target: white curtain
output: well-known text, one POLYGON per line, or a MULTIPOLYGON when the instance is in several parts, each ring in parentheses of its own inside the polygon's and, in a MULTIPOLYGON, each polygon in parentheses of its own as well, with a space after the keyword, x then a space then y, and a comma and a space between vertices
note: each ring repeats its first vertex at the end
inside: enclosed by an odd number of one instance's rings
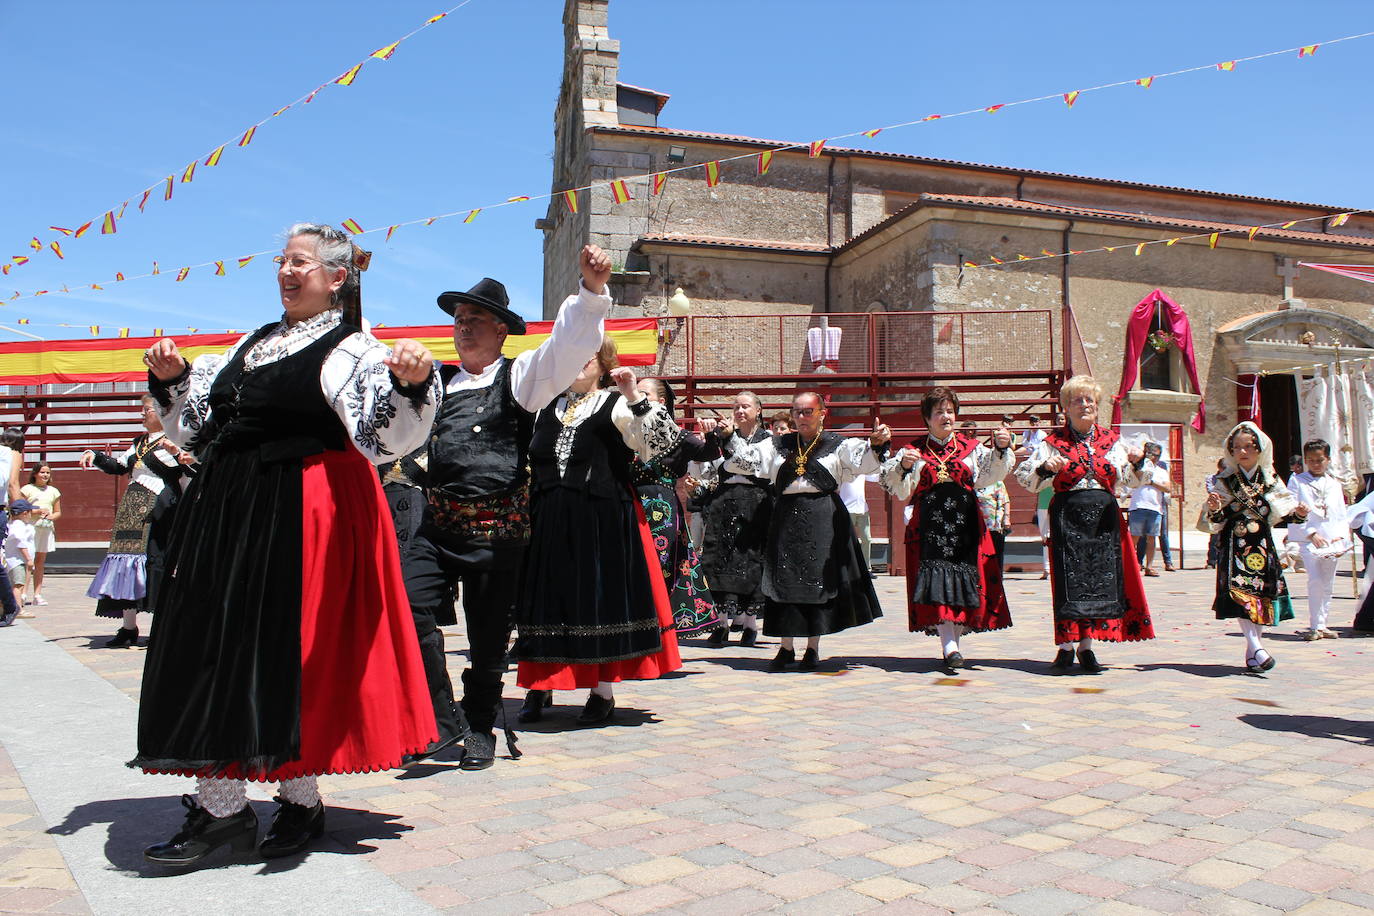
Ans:
POLYGON ((1367 363, 1351 366, 1346 376, 1349 383, 1353 442, 1353 459, 1355 470, 1361 474, 1374 473, 1374 363, 1367 363))
POLYGON ((1303 441, 1315 438, 1325 439, 1331 446, 1333 471, 1344 480, 1353 480, 1356 475, 1374 471, 1374 381, 1374 376, 1368 363, 1337 367, 1333 364, 1318 370, 1312 379, 1297 379, 1300 405, 1301 434, 1303 441))

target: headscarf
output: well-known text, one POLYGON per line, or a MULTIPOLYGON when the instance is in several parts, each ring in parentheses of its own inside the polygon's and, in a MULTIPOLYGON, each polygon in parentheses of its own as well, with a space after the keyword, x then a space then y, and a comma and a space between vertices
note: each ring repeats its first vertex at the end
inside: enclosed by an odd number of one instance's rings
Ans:
MULTIPOLYGON (((1257 470, 1265 474, 1267 480, 1276 480, 1277 476, 1272 465, 1273 444, 1271 439, 1253 422, 1246 420, 1236 424, 1224 439, 1226 443, 1232 442, 1235 435, 1242 431, 1252 433, 1259 447, 1259 456, 1256 466, 1257 470)), ((1220 474, 1227 476, 1243 473, 1229 447, 1221 457, 1225 468, 1220 474)))

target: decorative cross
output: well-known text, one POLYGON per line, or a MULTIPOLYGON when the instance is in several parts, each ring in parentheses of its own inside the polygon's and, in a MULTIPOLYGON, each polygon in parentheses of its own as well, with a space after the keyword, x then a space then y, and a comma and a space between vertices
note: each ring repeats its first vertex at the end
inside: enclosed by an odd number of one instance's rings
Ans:
POLYGON ((1284 257, 1279 259, 1280 264, 1276 268, 1276 275, 1283 278, 1284 284, 1282 300, 1290 300, 1294 298, 1294 282, 1301 270, 1292 258, 1284 257))

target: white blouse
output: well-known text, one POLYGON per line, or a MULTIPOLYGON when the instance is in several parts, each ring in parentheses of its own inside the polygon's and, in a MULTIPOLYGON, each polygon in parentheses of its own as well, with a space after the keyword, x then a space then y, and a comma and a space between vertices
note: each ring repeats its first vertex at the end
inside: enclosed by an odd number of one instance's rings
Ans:
MULTIPOLYGON (((421 397, 413 398, 395 388, 391 371, 383 362, 392 349, 366 332, 355 332, 343 340, 325 359, 320 373, 320 389, 349 434, 354 447, 374 465, 407 453, 425 443, 442 396, 436 364, 421 397)), ((183 446, 199 432, 209 415, 209 392, 220 371, 232 360, 251 335, 245 335, 225 353, 197 356, 188 374, 168 386, 171 402, 167 407, 157 405, 168 439, 183 446)), ((245 369, 274 363, 309 346, 342 323, 342 308, 333 308, 289 327, 284 319, 245 355, 245 369)))
MULTIPOLYGON (((778 473, 790 458, 777 449, 778 436, 771 436, 753 444, 747 443, 735 432, 724 446, 728 454, 722 465, 722 474, 733 473, 776 481, 778 473)), ((812 456, 808 460, 825 468, 839 484, 880 471, 880 463, 867 438, 844 438, 835 450, 822 456, 812 456)), ((805 477, 799 476, 783 490, 783 494, 812 493, 822 492, 805 477)))
MULTIPOLYGON (((623 396, 617 396, 611 410, 611 418, 626 446, 636 453, 640 460, 646 462, 669 451, 678 444, 684 434, 661 403, 652 403, 647 411, 637 414, 623 396)), ((566 392, 547 407, 562 424, 555 447, 560 478, 564 475, 571 456, 576 430, 603 407, 607 399, 618 393, 616 389, 605 388, 596 390, 581 396, 566 392), (564 420, 570 408, 570 400, 574 411, 572 419, 564 420)), ((636 407, 646 401, 641 394, 634 403, 636 407)))
MULTIPOLYGON (((994 449, 979 441, 972 452, 961 461, 972 474, 972 488, 976 490, 999 483, 1010 472, 1015 462, 1013 448, 994 449)), ((903 501, 910 499, 918 483, 925 460, 918 457, 909 470, 901 466, 901 456, 908 448, 903 448, 883 463, 879 482, 892 495, 903 501)), ((931 436, 931 440, 937 447, 948 444, 948 438, 943 443, 931 436)))
MULTIPOLYGON (((1297 498, 1270 468, 1261 479, 1260 490, 1268 505, 1268 518, 1264 520, 1271 527, 1281 522, 1293 512, 1299 504, 1297 498)), ((1252 483, 1261 472, 1258 466, 1248 473, 1238 467, 1225 469, 1210 477, 1207 487, 1208 494, 1215 493, 1221 497, 1224 505, 1229 505, 1235 498, 1225 480, 1237 474, 1242 474, 1246 483, 1252 483)), ((1212 534, 1221 531, 1229 520, 1226 516, 1220 521, 1214 521, 1209 513, 1204 510, 1201 527, 1212 534)))
POLYGON ((121 465, 129 470, 131 483, 136 483, 158 496, 166 487, 165 480, 145 466, 147 462, 160 460, 164 465, 171 466, 177 464, 177 459, 164 450, 158 447, 158 443, 164 438, 164 432, 149 433, 142 462, 138 460, 138 451, 132 444, 123 452, 116 456, 110 456, 121 465))
MULTIPOLYGON (((1041 466, 1059 451, 1047 440, 1042 440, 1014 471, 1016 480, 1030 492, 1035 493, 1052 485, 1056 475, 1044 476, 1038 473, 1041 466)), ((1142 474, 1131 465, 1125 445, 1119 438, 1106 453, 1106 460, 1115 468, 1117 480, 1113 495, 1120 496, 1142 482, 1142 474)), ((1095 475, 1089 474, 1077 481, 1070 489, 1107 489, 1095 475)), ((1143 478, 1148 481, 1150 465, 1147 461, 1143 478)))

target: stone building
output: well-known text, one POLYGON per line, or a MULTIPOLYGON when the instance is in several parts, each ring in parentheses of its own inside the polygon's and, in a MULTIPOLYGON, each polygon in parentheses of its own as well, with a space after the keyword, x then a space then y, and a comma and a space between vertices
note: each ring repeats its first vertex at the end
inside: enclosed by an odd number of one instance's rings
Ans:
MULTIPOLYGON (((789 142, 673 128, 660 124, 667 95, 620 82, 617 43, 608 32, 608 0, 566 0, 566 65, 556 114, 554 191, 720 160, 721 183, 711 189, 702 168, 673 173, 657 196, 643 179, 629 182, 633 200, 617 205, 604 183, 583 194, 575 215, 557 195, 539 226, 545 233, 545 314, 574 280, 573 251, 586 238, 612 251, 617 267, 615 295, 621 314, 663 316, 674 288, 683 287, 698 315, 797 313, 813 316, 853 312, 914 313, 877 359, 894 367, 959 372, 972 354, 981 370, 1037 364, 1062 372, 1091 371, 1106 388, 1105 414, 1122 377, 1127 319, 1138 302, 1157 288, 1182 305, 1191 321, 1201 391, 1191 390, 1176 349, 1160 354, 1147 346, 1140 379, 1123 401, 1123 422, 1188 423, 1206 397, 1206 432, 1182 429, 1190 498, 1220 451, 1223 435, 1246 410, 1253 375, 1342 356, 1374 357, 1374 286, 1296 267, 1298 261, 1374 263, 1374 219, 1359 214, 1335 226, 1340 207, 834 147, 811 158, 805 142, 773 156, 767 175, 757 175, 756 154, 789 142), (1017 255, 1106 248, 1120 250, 1016 262, 1017 255), (1134 252, 1137 243, 1182 236, 1195 237, 1134 252), (1297 220, 1290 229, 1246 229, 1297 220)), ((1293 376, 1278 374, 1258 383, 1266 426, 1273 425, 1283 458, 1298 432, 1293 376)), ((732 360, 769 349, 764 340, 733 348, 720 344, 732 360)))

